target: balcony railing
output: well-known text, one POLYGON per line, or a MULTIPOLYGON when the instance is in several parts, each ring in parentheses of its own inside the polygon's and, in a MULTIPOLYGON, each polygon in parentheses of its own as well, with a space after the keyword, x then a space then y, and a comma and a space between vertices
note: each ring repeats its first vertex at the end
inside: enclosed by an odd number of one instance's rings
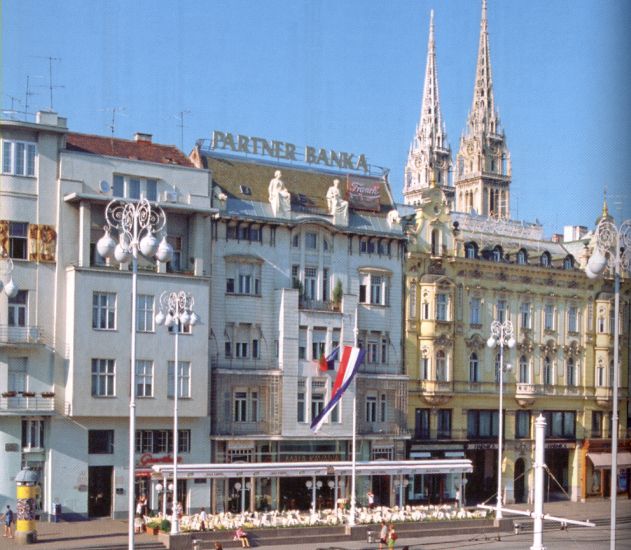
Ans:
POLYGON ((4 325, 0 325, 0 344, 46 344, 43 331, 38 326, 26 326, 20 327, 4 325))
POLYGON ((420 380, 421 391, 428 393, 432 393, 451 394, 454 392, 454 382, 452 381, 420 380))
POLYGON ((7 413, 19 413, 17 414, 35 412, 50 412, 54 410, 54 398, 37 396, 33 397, 26 397, 19 395, 14 397, 0 397, 0 414, 7 413))
POLYGON ((360 422, 358 429, 358 433, 364 435, 374 434, 387 435, 408 435, 410 433, 406 427, 394 422, 376 422, 372 423, 368 422, 360 422))
POLYGON ((337 304, 331 301, 324 301, 300 297, 299 302, 299 309, 307 310, 322 311, 335 312, 340 313, 340 304, 337 304))
POLYGON ((245 435, 276 435, 280 431, 274 432, 270 423, 266 421, 254 422, 247 422, 221 421, 219 418, 216 427, 215 425, 214 433, 218 435, 244 436, 245 435))

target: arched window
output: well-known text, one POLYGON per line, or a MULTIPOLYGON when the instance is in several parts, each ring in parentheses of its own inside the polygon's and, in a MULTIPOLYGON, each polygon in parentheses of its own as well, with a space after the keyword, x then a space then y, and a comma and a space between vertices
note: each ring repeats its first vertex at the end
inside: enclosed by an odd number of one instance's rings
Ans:
POLYGON ((530 374, 529 369, 528 360, 526 356, 522 355, 519 360, 519 379, 520 383, 529 384, 530 382, 530 374))
POLYGON ((474 242, 469 242, 465 244, 465 257, 468 259, 476 259, 478 256, 478 248, 476 243, 474 242))
POLYGON ((431 233, 431 252, 432 256, 438 256, 439 254, 440 245, 439 238, 439 234, 437 229, 433 229, 431 233))
POLYGON ((527 265, 528 261, 528 258, 527 251, 523 248, 518 251, 517 256, 517 264, 520 265, 527 265))
POLYGON ((436 381, 446 381, 447 379, 446 356, 444 351, 440 350, 436 352, 436 381))
POLYGON ((479 363, 477 354, 475 352, 470 355, 469 364, 469 382, 480 382, 479 375, 479 363))
POLYGON ((551 265, 551 258, 550 253, 546 251, 541 254, 540 259, 540 265, 544 267, 550 267, 551 265))
POLYGON ((575 363, 574 359, 571 357, 567 359, 566 367, 567 385, 572 387, 576 386, 576 372, 575 363))
POLYGON ((503 252, 501 247, 498 245, 493 248, 492 253, 492 259, 494 262, 498 262, 502 261, 503 256, 503 252))
POLYGON ((552 385, 553 383, 552 363, 549 356, 544 356, 544 361, 543 378, 544 376, 543 383, 546 385, 552 385))
POLYGON ((604 364, 601 357, 601 359, 596 368, 596 386, 600 387, 604 387, 605 385, 605 369, 604 364))
POLYGON ((569 270, 573 269, 574 265, 574 261, 573 256, 569 255, 564 258, 563 265, 563 269, 565 270, 569 270))

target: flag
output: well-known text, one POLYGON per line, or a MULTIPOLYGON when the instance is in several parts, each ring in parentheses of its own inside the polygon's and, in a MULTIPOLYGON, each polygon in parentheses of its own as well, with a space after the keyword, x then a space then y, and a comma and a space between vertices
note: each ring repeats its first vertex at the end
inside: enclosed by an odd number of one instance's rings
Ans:
POLYGON ((326 358, 323 353, 320 357, 319 362, 319 369, 322 371, 329 371, 334 370, 334 362, 338 359, 339 351, 339 346, 336 346, 332 351, 326 358))
POLYGON ((352 381, 364 359, 365 353, 365 349, 348 346, 344 346, 342 352, 342 356, 340 361, 339 370, 332 389, 331 398, 322 411, 311 423, 311 430, 315 433, 319 430, 330 412, 340 400, 342 396, 352 381))

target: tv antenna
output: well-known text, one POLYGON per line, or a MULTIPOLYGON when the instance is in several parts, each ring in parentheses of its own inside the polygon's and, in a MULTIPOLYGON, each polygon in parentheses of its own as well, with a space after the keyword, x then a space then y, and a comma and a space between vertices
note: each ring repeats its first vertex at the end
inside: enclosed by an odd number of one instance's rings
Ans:
POLYGON ((31 91, 30 84, 30 75, 27 75, 26 80, 25 98, 24 105, 24 111, 25 121, 28 117, 29 113, 29 98, 32 96, 37 95, 36 93, 31 91))
POLYGON ((64 85, 53 85, 53 61, 57 61, 60 62, 62 58, 58 58, 50 56, 46 57, 47 56, 32 56, 40 59, 47 59, 49 63, 49 93, 50 103, 49 110, 53 112, 53 88, 64 88, 64 85))
POLYGON ((5 109, 1 112, 8 114, 12 119, 16 114, 20 113, 20 111, 16 110, 15 105, 17 103, 22 103, 22 102, 18 97, 10 95, 11 94, 5 94, 11 101, 11 105, 10 109, 5 109))
POLYGON ((183 151, 184 133, 184 119, 185 115, 189 114, 192 112, 189 110, 183 110, 178 113, 178 117, 179 121, 178 127, 180 128, 180 137, 181 139, 180 150, 183 151))
POLYGON ((100 109, 103 111, 111 112, 111 121, 108 127, 109 127, 111 134, 112 139, 115 133, 116 121, 116 113, 121 113, 121 114, 125 111, 125 107, 112 107, 110 108, 100 109))

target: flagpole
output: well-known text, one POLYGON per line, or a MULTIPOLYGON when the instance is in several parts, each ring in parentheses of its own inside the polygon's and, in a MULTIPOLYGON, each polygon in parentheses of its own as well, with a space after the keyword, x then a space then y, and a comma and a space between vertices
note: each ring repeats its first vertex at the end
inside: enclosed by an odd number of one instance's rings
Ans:
MULTIPOLYGON (((353 394, 352 430, 352 468, 351 491, 351 498, 349 522, 349 526, 355 526, 356 512, 356 440, 357 412, 356 408, 357 400, 357 379, 355 379, 355 386, 353 394)), ((354 346, 358 347, 358 312, 356 306, 353 333, 354 335, 354 346)))

